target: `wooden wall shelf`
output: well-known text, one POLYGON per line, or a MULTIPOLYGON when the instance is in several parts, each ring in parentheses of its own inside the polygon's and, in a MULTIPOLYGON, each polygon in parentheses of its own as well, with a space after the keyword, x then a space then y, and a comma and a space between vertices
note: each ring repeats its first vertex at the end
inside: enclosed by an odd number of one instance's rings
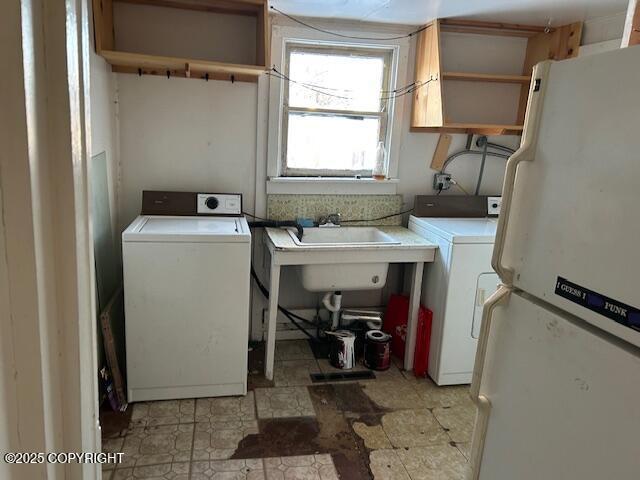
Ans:
POLYGON ((505 83, 525 84, 529 84, 531 80, 531 76, 521 75, 513 75, 491 74, 478 73, 456 72, 443 72, 441 77, 445 80, 467 81, 478 82, 505 83))
POLYGON ((460 19, 439 19, 442 31, 448 32, 471 33, 487 35, 509 36, 520 37, 531 37, 546 32, 552 32, 556 29, 546 27, 507 23, 499 22, 491 22, 460 19))
POLYGON ((532 69, 535 64, 546 59, 560 60, 577 56, 579 48, 582 26, 581 22, 554 28, 459 19, 438 19, 430 24, 418 35, 416 51, 416 70, 415 79, 417 83, 432 81, 414 92, 411 130, 418 132, 437 132, 494 135, 508 135, 521 134, 523 127, 532 69), (442 67, 442 32, 450 32, 499 36, 524 37, 527 41, 524 64, 521 75, 510 75, 498 73, 484 73, 444 71, 442 67), (517 107, 517 117, 514 125, 497 124, 493 122, 462 122, 450 117, 445 96, 445 86, 449 82, 465 82, 496 83, 520 85, 519 105, 514 105, 514 112, 517 107))
POLYGON ((104 58, 111 65, 113 72, 151 75, 174 76, 188 78, 197 78, 249 82, 257 82, 259 76, 268 69, 270 45, 269 38, 269 20, 267 0, 93 0, 93 15, 96 52, 104 58), (155 55, 118 51, 115 44, 113 2, 118 2, 232 15, 243 15, 256 17, 256 65, 246 65, 187 58, 155 55))
POLYGON ((467 134, 490 135, 520 135, 523 129, 523 125, 482 124, 476 123, 448 123, 443 126, 435 127, 411 127, 411 131, 418 132, 441 133, 454 133, 467 134))

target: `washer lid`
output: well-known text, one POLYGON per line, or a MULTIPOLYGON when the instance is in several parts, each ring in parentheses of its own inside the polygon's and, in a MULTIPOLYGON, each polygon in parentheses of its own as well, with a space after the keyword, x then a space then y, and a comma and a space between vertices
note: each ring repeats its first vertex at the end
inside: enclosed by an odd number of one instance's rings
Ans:
POLYGON ((453 243, 478 243, 493 244, 495 240, 495 236, 497 223, 497 219, 491 218, 457 218, 435 217, 417 217, 411 216, 410 222, 418 227, 429 231, 453 243))
POLYGON ((196 242, 200 243, 227 242, 250 242, 250 233, 245 217, 208 217, 176 216, 138 216, 121 235, 124 242, 157 242, 161 241, 170 242, 196 242))

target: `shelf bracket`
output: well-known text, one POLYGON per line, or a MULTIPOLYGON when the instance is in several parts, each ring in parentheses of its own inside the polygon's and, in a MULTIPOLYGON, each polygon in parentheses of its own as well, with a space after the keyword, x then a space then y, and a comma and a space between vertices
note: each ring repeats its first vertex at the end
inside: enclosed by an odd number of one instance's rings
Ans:
POLYGON ((469 134, 467 135, 466 146, 466 150, 470 150, 472 146, 473 136, 473 134, 469 134))

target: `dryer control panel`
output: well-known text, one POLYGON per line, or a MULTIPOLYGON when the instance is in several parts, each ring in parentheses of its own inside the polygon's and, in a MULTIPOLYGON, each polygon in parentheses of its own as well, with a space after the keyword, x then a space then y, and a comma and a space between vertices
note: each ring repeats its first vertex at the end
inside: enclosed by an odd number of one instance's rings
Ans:
POLYGON ((197 198, 197 213, 200 214, 225 215, 241 215, 242 211, 242 198, 241 194, 228 194, 206 193, 198 193, 197 198))

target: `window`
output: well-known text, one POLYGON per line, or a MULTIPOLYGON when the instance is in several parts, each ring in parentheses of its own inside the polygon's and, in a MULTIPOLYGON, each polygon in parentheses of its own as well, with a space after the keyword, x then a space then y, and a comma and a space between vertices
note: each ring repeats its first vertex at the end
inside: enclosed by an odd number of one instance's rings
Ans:
POLYGON ((383 141, 388 150, 388 123, 393 106, 391 68, 393 50, 385 48, 287 43, 286 48, 285 74, 289 81, 284 80, 281 175, 292 176, 371 177, 375 161, 378 143, 383 141))

